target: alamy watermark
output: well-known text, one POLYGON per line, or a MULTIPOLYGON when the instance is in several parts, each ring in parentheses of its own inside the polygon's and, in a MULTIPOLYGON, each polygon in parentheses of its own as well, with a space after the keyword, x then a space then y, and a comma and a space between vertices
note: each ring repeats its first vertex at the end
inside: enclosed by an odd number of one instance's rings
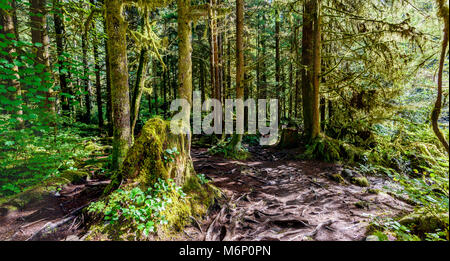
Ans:
MULTIPOLYGON (((278 99, 258 99, 257 105, 254 99, 250 98, 244 101, 241 99, 225 99, 224 107, 218 99, 207 99, 202 103, 200 91, 194 91, 192 102, 192 130, 193 134, 223 134, 223 130, 227 134, 244 134, 245 107, 247 110, 247 134, 256 134, 257 128, 261 136, 260 141, 260 145, 273 145, 278 139, 278 99), (202 120, 202 112, 210 112, 202 120), (236 128, 234 128, 234 122, 236 122, 236 128), (224 122, 225 128, 222 127, 224 122)), ((171 102, 170 108, 170 112, 179 111, 171 120, 170 127, 173 134, 190 134, 191 105, 186 99, 176 99, 171 102)))

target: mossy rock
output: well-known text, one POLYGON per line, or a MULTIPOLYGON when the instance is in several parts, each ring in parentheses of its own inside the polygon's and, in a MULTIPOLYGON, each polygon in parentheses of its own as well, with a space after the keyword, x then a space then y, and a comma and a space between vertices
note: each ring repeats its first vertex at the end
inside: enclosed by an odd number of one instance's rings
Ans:
POLYGON ((335 174, 330 174, 329 173, 328 178, 341 184, 345 184, 346 183, 345 179, 340 175, 342 174, 337 173, 335 174))
POLYGON ((70 181, 70 183, 75 184, 80 184, 84 182, 89 175, 87 172, 78 170, 66 170, 61 173, 60 177, 64 178, 70 181))
POLYGON ((437 229, 444 231, 449 221, 449 213, 441 213, 434 215, 432 213, 428 213, 425 209, 421 209, 411 214, 405 216, 399 220, 400 224, 411 227, 414 231, 421 234, 428 233, 436 232, 437 229))
POLYGON ((355 185, 362 187, 369 187, 370 185, 370 184, 366 177, 361 176, 359 177, 355 177, 351 178, 351 181, 350 182, 355 185))

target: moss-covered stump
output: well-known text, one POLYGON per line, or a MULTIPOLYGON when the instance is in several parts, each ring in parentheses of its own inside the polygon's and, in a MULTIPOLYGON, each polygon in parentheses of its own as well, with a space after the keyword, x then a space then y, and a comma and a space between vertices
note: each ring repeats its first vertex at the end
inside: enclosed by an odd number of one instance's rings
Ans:
POLYGON ((281 133, 281 137, 279 142, 277 146, 280 148, 286 148, 286 149, 290 148, 294 148, 299 146, 301 140, 301 136, 297 130, 293 128, 284 128, 281 133))
POLYGON ((130 191, 137 187, 144 191, 162 180, 168 181, 172 180, 187 195, 182 198, 175 194, 170 193, 166 195, 172 203, 162 213, 166 218, 167 224, 157 225, 156 233, 146 236, 138 232, 131 222, 125 220, 112 225, 104 222, 103 215, 90 214, 90 226, 88 240, 155 240, 176 238, 185 226, 194 220, 201 219, 207 212, 209 208, 221 194, 219 190, 210 184, 202 184, 200 180, 195 173, 190 155, 190 141, 188 135, 175 135, 170 132, 170 123, 158 118, 154 118, 146 122, 139 136, 129 150, 121 168, 113 178, 110 184, 105 190, 102 201, 108 203, 114 191, 120 187, 121 190, 130 191))
POLYGON ((160 178, 166 180, 170 178, 174 180, 177 185, 181 186, 195 174, 189 152, 190 148, 189 140, 187 135, 175 135, 170 132, 170 123, 159 118, 155 118, 146 122, 142 130, 140 135, 128 152, 120 171, 114 177, 110 185, 105 192, 108 193, 117 188, 122 181, 133 182, 137 183, 143 186, 148 186, 154 184, 160 178))

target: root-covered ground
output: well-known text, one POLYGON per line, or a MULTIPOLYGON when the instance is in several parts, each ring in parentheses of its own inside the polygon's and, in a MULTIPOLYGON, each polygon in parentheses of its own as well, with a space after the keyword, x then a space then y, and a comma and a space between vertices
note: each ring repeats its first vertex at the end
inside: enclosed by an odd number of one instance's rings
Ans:
POLYGON ((342 172, 342 166, 316 161, 292 159, 292 155, 299 155, 297 150, 279 151, 272 148, 249 148, 253 155, 251 159, 245 161, 229 160, 216 156, 208 156, 206 149, 193 149, 192 155, 196 172, 205 174, 226 196, 227 200, 220 202, 215 210, 204 222, 198 222, 197 228, 186 229, 187 239, 198 240, 274 240, 291 241, 314 240, 365 240, 368 223, 374 216, 395 216, 402 212, 411 210, 411 206, 383 192, 379 193, 374 192, 392 184, 380 177, 367 177, 371 187, 360 187, 347 182, 340 183, 330 179, 330 175, 342 172))
MULTIPOLYGON (((192 219, 192 225, 186 227, 181 235, 180 240, 274 240, 291 241, 314 240, 349 240, 356 241, 365 239, 369 223, 375 216, 395 216, 412 209, 410 205, 384 192, 386 186, 390 187, 394 185, 382 177, 367 177, 370 187, 361 187, 344 180, 338 180, 331 178, 333 174, 341 173, 344 167, 334 164, 311 160, 298 160, 293 157, 301 152, 297 150, 278 150, 274 148, 265 148, 257 146, 248 148, 252 155, 250 159, 241 161, 226 159, 222 157, 209 155, 206 148, 193 148, 191 154, 196 173, 202 173, 224 193, 225 197, 218 201, 203 220, 192 219)), ((83 216, 79 210, 100 196, 107 182, 93 179, 78 185, 66 185, 57 193, 50 193, 43 199, 29 204, 17 210, 0 213, 0 240, 81 240, 86 232, 83 228, 83 216)))

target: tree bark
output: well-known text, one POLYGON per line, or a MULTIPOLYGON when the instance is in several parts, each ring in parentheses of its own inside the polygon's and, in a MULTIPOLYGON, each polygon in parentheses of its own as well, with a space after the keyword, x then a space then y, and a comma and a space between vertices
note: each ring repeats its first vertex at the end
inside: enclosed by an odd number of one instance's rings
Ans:
MULTIPOLYGON (((109 137, 113 136, 113 129, 112 110, 111 89, 111 79, 109 61, 110 58, 108 48, 108 40, 106 39, 104 40, 105 56, 106 78, 106 90, 107 94, 106 111, 106 118, 108 123, 107 126, 108 135, 109 137)), ((106 34, 107 32, 106 17, 104 17, 104 28, 106 34)))
POLYGON ((41 76, 41 86, 48 90, 44 91, 45 99, 43 106, 45 109, 53 115, 56 111, 54 99, 52 99, 53 93, 50 85, 51 73, 50 69, 49 48, 49 38, 47 33, 46 14, 46 0, 30 0, 31 35, 33 45, 36 46, 35 49, 36 59, 37 63, 43 65, 43 70, 41 76))
POLYGON ((444 23, 443 36, 441 51, 439 66, 438 75, 438 85, 437 96, 433 110, 431 115, 432 127, 435 134, 448 153, 449 153, 449 144, 444 135, 441 131, 438 124, 439 117, 441 112, 442 102, 442 95, 443 73, 446 56, 446 50, 448 45, 449 39, 449 12, 448 7, 445 7, 444 1, 440 0, 436 0, 439 8, 439 16, 443 19, 444 23))
POLYGON ((85 102, 86 110, 85 119, 84 119, 86 123, 90 123, 91 121, 91 112, 92 108, 91 99, 92 93, 88 72, 89 74, 89 67, 87 59, 88 43, 88 33, 87 28, 84 28, 84 31, 82 37, 82 61, 84 66, 83 71, 83 82, 85 94, 85 102))
MULTIPOLYGON (((9 64, 13 64, 14 60, 13 55, 16 51, 14 47, 13 41, 17 39, 16 29, 14 21, 15 5, 11 2, 7 1, 6 4, 12 8, 5 10, 7 9, 0 9, 0 24, 4 27, 0 31, 5 37, 5 42, 7 43, 7 47, 3 50, 9 54, 5 58, 7 59, 9 64)), ((17 120, 16 127, 20 129, 24 128, 24 122, 20 115, 23 115, 22 104, 17 100, 20 100, 22 95, 19 72, 18 66, 14 64, 11 69, 11 74, 10 79, 7 80, 8 86, 14 88, 14 91, 12 91, 11 100, 20 104, 13 107, 16 107, 10 111, 11 117, 17 120)))
POLYGON ((303 112, 305 132, 306 137, 313 139, 320 134, 319 90, 320 84, 319 78, 321 62, 320 54, 321 50, 320 14, 320 0, 307 0, 304 5, 303 22, 302 55, 302 64, 304 68, 302 70, 302 80, 303 112))
MULTIPOLYGON (((243 40, 244 28, 244 0, 236 0, 236 99, 244 99, 244 52, 243 40)), ((232 148, 237 151, 241 150, 242 134, 234 134, 231 143, 232 148)), ((236 106, 236 115, 243 116, 244 114, 244 106, 236 106)))
POLYGON ((64 72, 68 70, 64 67, 64 63, 66 59, 64 55, 63 57, 64 47, 63 43, 65 30, 64 26, 63 17, 63 13, 61 9, 62 8, 60 0, 53 0, 54 14, 54 18, 55 36, 57 51, 59 67, 58 66, 59 74, 59 80, 62 93, 61 98, 61 105, 62 111, 64 115, 70 115, 70 97, 73 94, 68 86, 67 79, 67 74, 64 72))
POLYGON ((142 96, 145 82, 148 60, 147 49, 143 48, 140 53, 139 63, 137 73, 135 86, 132 98, 131 109, 131 134, 134 135, 135 126, 139 115, 140 103, 142 96))
POLYGON ((119 169, 124 159, 131 144, 130 119, 129 89, 128 80, 127 56, 126 47, 126 37, 127 25, 122 14, 123 8, 121 0, 105 0, 107 32, 108 38, 108 46, 109 62, 111 78, 111 97, 112 103, 113 125, 113 160, 112 165, 113 169, 119 169))

